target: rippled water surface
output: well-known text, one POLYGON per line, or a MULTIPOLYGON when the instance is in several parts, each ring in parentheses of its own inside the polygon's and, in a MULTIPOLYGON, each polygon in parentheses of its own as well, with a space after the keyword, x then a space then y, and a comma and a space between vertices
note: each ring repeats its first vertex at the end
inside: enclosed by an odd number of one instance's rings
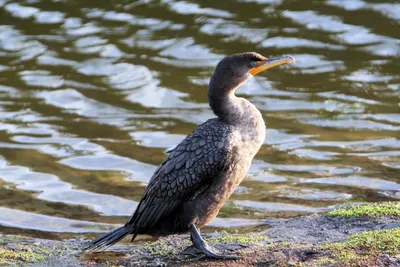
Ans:
POLYGON ((290 0, 186 1, 163 0, 119 1, 36 0, 16 1, 0 0, 0 231, 4 233, 22 232, 42 236, 52 236, 56 233, 95 233, 110 229, 124 222, 135 208, 153 171, 164 157, 166 150, 173 147, 198 125, 214 115, 208 107, 206 94, 208 81, 216 63, 225 55, 246 51, 256 51, 266 56, 289 54, 296 58, 298 64, 272 69, 245 84, 239 91, 260 109, 267 124, 267 137, 251 168, 248 176, 212 223, 211 227, 254 229, 268 216, 289 216, 326 211, 334 205, 348 201, 372 201, 400 199, 400 4, 396 1, 360 0, 294 1, 290 0))

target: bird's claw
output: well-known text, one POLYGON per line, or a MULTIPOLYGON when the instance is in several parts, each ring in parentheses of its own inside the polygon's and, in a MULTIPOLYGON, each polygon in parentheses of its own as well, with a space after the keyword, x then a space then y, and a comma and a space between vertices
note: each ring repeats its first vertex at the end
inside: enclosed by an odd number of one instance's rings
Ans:
POLYGON ((192 224, 190 229, 191 237, 194 247, 201 251, 202 252, 208 257, 216 259, 233 260, 237 260, 241 258, 239 256, 231 255, 225 255, 219 250, 207 244, 202 238, 196 227, 192 224))

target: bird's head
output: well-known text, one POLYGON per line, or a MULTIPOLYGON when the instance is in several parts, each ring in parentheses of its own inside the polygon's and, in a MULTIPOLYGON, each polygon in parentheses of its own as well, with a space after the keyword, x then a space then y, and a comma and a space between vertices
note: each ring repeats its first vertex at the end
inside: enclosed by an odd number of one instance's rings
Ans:
MULTIPOLYGON (((231 91, 235 91, 238 87, 259 73, 270 68, 280 65, 295 62, 294 58, 290 56, 284 56, 271 58, 267 58, 255 52, 246 52, 225 57, 218 63, 211 78, 209 87, 224 91, 227 93, 231 91)), ((216 92, 208 92, 211 93, 218 93, 216 92)))

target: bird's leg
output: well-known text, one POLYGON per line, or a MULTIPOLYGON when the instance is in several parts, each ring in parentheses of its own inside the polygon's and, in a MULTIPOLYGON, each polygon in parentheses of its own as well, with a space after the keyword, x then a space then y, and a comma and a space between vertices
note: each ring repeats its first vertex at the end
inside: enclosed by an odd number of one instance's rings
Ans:
POLYGON ((235 260, 240 259, 240 257, 232 255, 224 255, 218 250, 217 249, 210 246, 203 240, 197 228, 193 225, 194 224, 190 225, 190 233, 193 244, 197 249, 203 252, 206 256, 217 259, 235 260))

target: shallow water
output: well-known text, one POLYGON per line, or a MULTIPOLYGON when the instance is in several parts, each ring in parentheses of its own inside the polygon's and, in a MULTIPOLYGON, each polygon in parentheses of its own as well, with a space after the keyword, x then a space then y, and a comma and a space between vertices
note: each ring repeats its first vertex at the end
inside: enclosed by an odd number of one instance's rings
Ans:
POLYGON ((253 230, 267 216, 290 216, 326 211, 335 205, 348 201, 374 201, 400 199, 400 5, 395 1, 330 0, 324 1, 243 0, 239 1, 150 1, 60 1, 28 0, 19 2, 0 0, 0 231, 4 233, 19 232, 44 236, 54 233, 72 234, 104 231, 124 222, 136 206, 152 173, 163 158, 166 150, 173 147, 200 123, 213 116, 208 107, 206 93, 208 81, 215 65, 224 55, 246 51, 256 51, 267 56, 290 54, 296 58, 297 64, 273 69, 248 82, 238 91, 260 109, 267 124, 267 137, 251 168, 248 176, 212 223, 210 227, 253 230))

